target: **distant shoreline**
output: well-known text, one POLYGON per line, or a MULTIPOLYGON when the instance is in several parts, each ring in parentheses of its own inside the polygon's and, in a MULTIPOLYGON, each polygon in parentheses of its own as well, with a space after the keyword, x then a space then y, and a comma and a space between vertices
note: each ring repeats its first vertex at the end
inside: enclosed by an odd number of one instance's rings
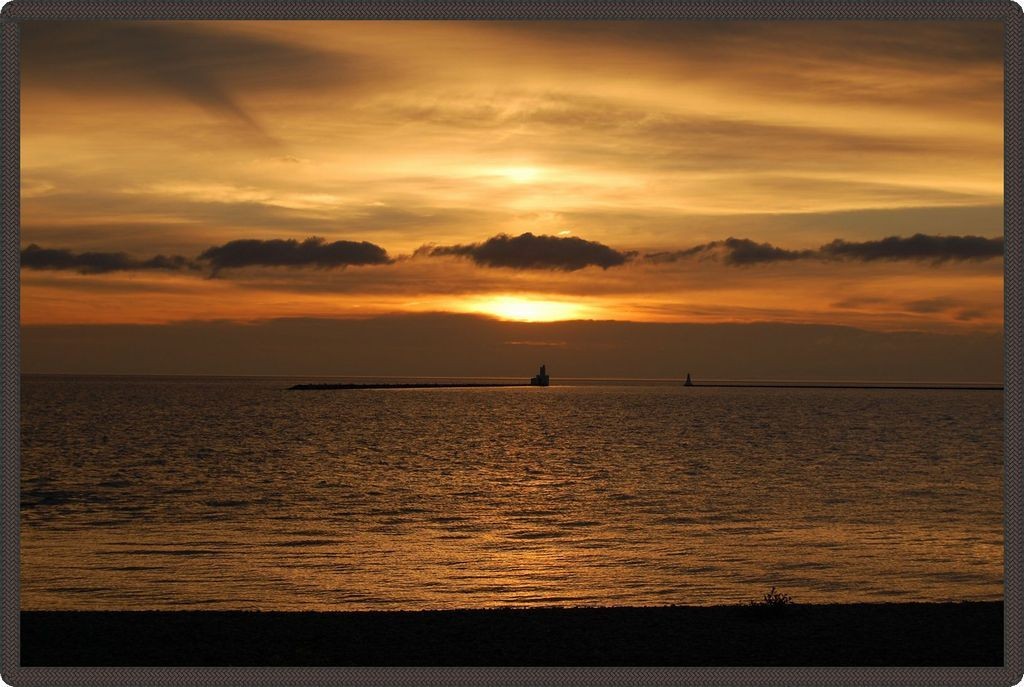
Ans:
POLYGON ((648 665, 701 666, 1001 666, 1003 662, 1003 602, 965 602, 961 603, 872 603, 789 606, 779 612, 750 606, 551 608, 423 611, 302 612, 189 611, 96 612, 88 611, 21 611, 21 661, 24 666, 341 666, 457 665, 498 666, 648 665))

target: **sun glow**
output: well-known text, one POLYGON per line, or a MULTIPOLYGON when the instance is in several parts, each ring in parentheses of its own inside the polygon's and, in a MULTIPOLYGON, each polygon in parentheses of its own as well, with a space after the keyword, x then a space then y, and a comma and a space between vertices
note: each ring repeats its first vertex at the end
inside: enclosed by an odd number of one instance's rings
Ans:
POLYGON ((525 184, 535 181, 541 176, 542 172, 539 168, 528 166, 511 166, 494 170, 498 176, 508 181, 519 184, 525 184))
POLYGON ((466 311, 494 316, 500 319, 527 322, 545 322, 586 318, 589 312, 588 308, 577 303, 534 299, 512 296, 494 296, 472 300, 466 306, 466 311))

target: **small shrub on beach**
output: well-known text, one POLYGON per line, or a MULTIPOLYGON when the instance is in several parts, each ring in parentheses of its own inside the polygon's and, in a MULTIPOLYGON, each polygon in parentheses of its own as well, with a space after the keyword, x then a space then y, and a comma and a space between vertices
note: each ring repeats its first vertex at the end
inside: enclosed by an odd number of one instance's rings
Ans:
POLYGON ((748 603, 749 607, 753 610, 763 614, 779 614, 783 612, 788 608, 794 605, 794 601, 790 595, 780 592, 773 586, 770 591, 764 594, 761 600, 755 600, 748 603))
POLYGON ((775 587, 773 586, 770 591, 764 594, 761 602, 754 602, 760 605, 771 607, 779 607, 791 605, 794 603, 791 596, 777 591, 775 587))

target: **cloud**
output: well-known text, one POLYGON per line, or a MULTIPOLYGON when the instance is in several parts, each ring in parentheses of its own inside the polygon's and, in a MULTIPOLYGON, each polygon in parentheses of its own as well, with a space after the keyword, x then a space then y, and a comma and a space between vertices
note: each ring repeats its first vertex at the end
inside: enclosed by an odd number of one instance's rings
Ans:
POLYGON ((907 311, 922 314, 930 314, 948 311, 958 305, 959 301, 946 297, 934 297, 936 298, 923 299, 907 302, 903 304, 907 311))
POLYGON ((279 266, 298 267, 309 266, 327 269, 355 265, 373 265, 388 264, 392 262, 385 249, 372 243, 340 240, 330 243, 319 237, 310 237, 301 242, 294 239, 244 239, 231 241, 223 245, 209 248, 199 255, 197 259, 209 262, 214 274, 225 268, 237 268, 253 266, 279 266))
POLYGON ((1004 239, 1000 237, 989 238, 973 236, 934 236, 917 234, 906 238, 894 236, 879 240, 856 242, 837 239, 814 250, 794 250, 777 247, 769 243, 758 243, 749 239, 730 238, 698 245, 684 250, 649 253, 644 255, 644 259, 655 264, 672 263, 692 258, 721 258, 725 264, 739 266, 807 259, 824 260, 845 260, 867 262, 879 260, 928 261, 935 263, 950 261, 983 260, 1002 257, 1004 239))
POLYGON ((343 83, 363 79, 362 67, 356 68, 353 58, 211 27, 181 22, 25 22, 21 27, 23 78, 27 84, 43 83, 64 89, 72 88, 94 94, 161 94, 184 99, 220 117, 237 122, 265 138, 267 134, 240 101, 238 92, 271 88, 297 88, 321 85, 326 81, 343 83))
POLYGON ((749 239, 740 239, 731 237, 724 240, 711 242, 683 250, 647 254, 644 258, 655 263, 670 263, 697 256, 722 257, 724 263, 731 265, 745 265, 796 260, 814 256, 814 252, 805 250, 790 250, 777 247, 769 243, 758 243, 749 239))
MULTIPOLYGON (((205 249, 195 260, 179 255, 158 255, 143 260, 122 252, 74 252, 68 249, 43 248, 33 243, 21 251, 21 267, 37 270, 63 270, 89 274, 142 270, 184 271, 201 269, 203 262, 216 276, 222 269, 260 266, 311 267, 326 269, 363 265, 382 265, 396 262, 383 247, 373 243, 342 240, 331 242, 316 236, 301 241, 294 239, 241 239, 205 249)), ((873 241, 855 242, 837 239, 816 249, 786 249, 769 243, 731 237, 680 250, 646 253, 642 260, 652 264, 667 264, 690 260, 719 260, 728 266, 746 266, 804 260, 866 262, 883 260, 928 262, 936 264, 952 261, 980 261, 1003 256, 1003 237, 914 235, 906 238, 895 236, 873 241)), ((637 252, 614 249, 601 243, 570 236, 537 235, 528 232, 515 237, 503 233, 480 243, 439 246, 427 244, 414 251, 416 256, 454 256, 467 258, 477 265, 522 270, 545 270, 571 272, 594 266, 606 269, 624 264, 637 256, 637 252)), ((936 312, 937 301, 909 302, 908 309, 917 312, 936 312)), ((858 307, 843 303, 838 307, 858 307)))
POLYGON ((480 266, 519 269, 574 271, 590 266, 597 266, 605 269, 623 264, 634 257, 635 253, 618 251, 603 244, 574 237, 535 235, 529 232, 514 237, 507 234, 500 234, 480 243, 445 246, 424 246, 416 251, 416 255, 439 256, 456 256, 467 257, 480 266))
POLYGON ((703 244, 687 249, 672 251, 664 251, 644 254, 644 259, 650 262, 658 264, 678 262, 684 260, 709 252, 711 246, 721 242, 712 242, 707 244, 703 244))
POLYGON ((595 52, 630 55, 623 63, 628 68, 640 64, 650 69, 673 68, 680 63, 691 65, 693 72, 678 72, 676 78, 694 80, 701 78, 743 87, 747 94, 765 94, 780 98, 850 102, 907 102, 918 105, 926 95, 947 104, 959 96, 983 94, 991 98, 1001 86, 1002 47, 998 22, 901 22, 897 24, 874 21, 819 23, 811 31, 801 22, 786 23, 729 21, 699 22, 604 21, 600 22, 504 22, 494 28, 518 36, 526 53, 554 49, 569 65, 596 61, 595 52), (932 78, 919 78, 926 70, 932 78), (749 55, 762 56, 757 60, 747 59, 749 55))
MULTIPOLYGON (((853 171, 891 169, 894 157, 902 160, 924 156, 958 165, 974 165, 997 158, 1002 149, 995 144, 965 143, 962 137, 925 133, 909 136, 893 128, 878 127, 867 132, 805 123, 760 122, 725 113, 703 115, 683 114, 625 104, 618 98, 544 94, 532 96, 490 96, 486 105, 480 105, 468 92, 464 97, 413 105, 381 99, 374 101, 371 111, 379 121, 405 127, 412 121, 430 136, 474 138, 511 129, 529 142, 530 157, 543 166, 630 169, 645 177, 682 172, 695 174, 693 196, 685 203, 693 210, 701 207, 766 205, 771 209, 804 210, 823 206, 832 209, 841 207, 978 203, 993 200, 993 194, 969 193, 952 185, 921 184, 915 179, 871 183, 876 174, 856 176, 853 171), (700 174, 711 167, 724 176, 728 171, 744 176, 744 181, 724 192, 719 178, 701 179, 700 174), (823 158, 831 169, 846 172, 830 179, 820 178, 823 158)), ((582 178, 560 178, 559 185, 588 185, 582 178)))
POLYGON ((964 309, 957 314, 955 318, 957 321, 968 322, 983 318, 989 313, 979 309, 964 309))
POLYGON ((879 240, 860 242, 850 242, 838 239, 821 247, 820 252, 825 258, 858 260, 867 262, 879 260, 906 260, 929 261, 936 263, 949 261, 982 260, 1003 256, 1004 238, 1000 237, 987 238, 976 236, 932 236, 919 233, 907 238, 892 236, 879 240))
POLYGON ((888 299, 870 296, 853 296, 831 303, 830 307, 838 309, 858 309, 875 306, 882 304, 888 303, 888 299))
POLYGON ((179 255, 166 256, 161 254, 145 260, 140 260, 122 252, 93 252, 75 253, 67 249, 47 249, 31 243, 29 246, 21 250, 21 267, 36 270, 56 270, 75 271, 82 274, 100 274, 121 271, 156 270, 177 271, 198 269, 197 265, 189 259, 179 255))
POLYGON ((493 30, 518 35, 523 40, 560 46, 570 43, 586 47, 597 44, 603 49, 618 47, 631 51, 655 50, 690 56, 703 62, 715 62, 725 58, 736 59, 737 47, 751 46, 757 48, 787 46, 802 56, 823 57, 833 60, 849 60, 854 49, 859 59, 889 63, 895 61, 917 63, 934 59, 950 65, 969 63, 994 63, 1002 60, 1001 46, 991 40, 998 31, 998 24, 972 21, 952 22, 902 22, 896 25, 875 21, 855 21, 815 25, 812 32, 799 22, 788 25, 754 21, 680 22, 620 21, 564 22, 505 21, 486 24, 493 30))

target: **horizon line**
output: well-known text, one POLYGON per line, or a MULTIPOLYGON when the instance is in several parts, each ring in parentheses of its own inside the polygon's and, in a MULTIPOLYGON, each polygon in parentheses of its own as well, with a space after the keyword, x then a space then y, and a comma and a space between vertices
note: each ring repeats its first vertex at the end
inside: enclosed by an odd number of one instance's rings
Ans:
MULTIPOLYGON (((19 371, 20 376, 102 377, 193 378, 238 379, 391 379, 442 380, 456 379, 473 380, 519 380, 530 375, 407 375, 385 374, 376 375, 322 374, 233 374, 177 373, 33 372, 19 371)), ((982 386, 1004 389, 1004 380, 992 381, 955 381, 933 380, 918 381, 894 379, 801 379, 709 377, 692 379, 695 387, 718 385, 722 386, 747 384, 810 385, 843 385, 858 386, 879 385, 904 385, 908 387, 943 386, 953 388, 975 386, 982 386)), ((635 382, 682 383, 688 374, 684 373, 678 377, 572 376, 552 376, 553 381, 562 380, 585 382, 635 382)))

